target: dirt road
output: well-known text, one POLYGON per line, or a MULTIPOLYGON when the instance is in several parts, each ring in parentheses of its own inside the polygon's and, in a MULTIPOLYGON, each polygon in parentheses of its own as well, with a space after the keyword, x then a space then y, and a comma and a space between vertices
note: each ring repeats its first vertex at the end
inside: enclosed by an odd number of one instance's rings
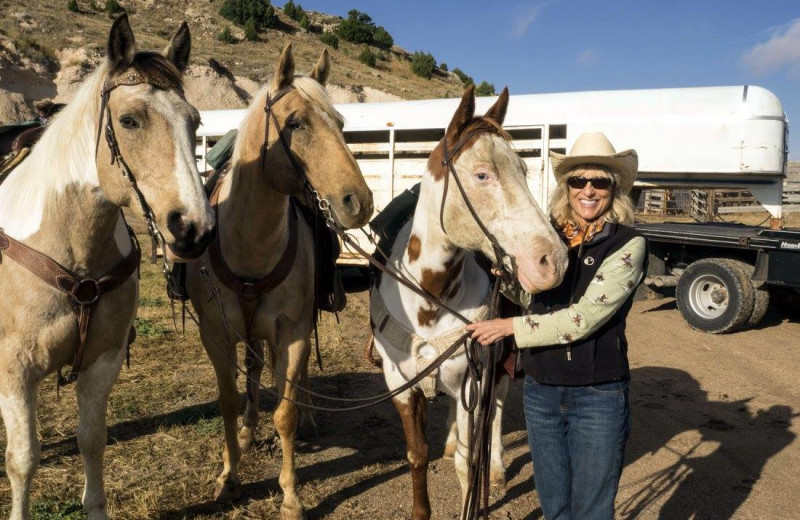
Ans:
MULTIPOLYGON (((798 347, 800 331, 796 309, 792 318, 771 311, 760 329, 727 336, 711 336, 692 331, 682 321, 672 299, 636 302, 628 322, 633 378, 631 393, 634 422, 618 503, 619 519, 791 519, 800 516, 796 509, 800 471, 797 414, 800 410, 798 347)), ((124 369, 111 397, 106 472, 110 506, 116 519, 233 519, 278 518, 280 449, 270 419, 276 398, 264 391, 264 417, 254 449, 243 458, 241 469, 245 498, 233 504, 215 504, 211 499, 214 478, 221 468, 221 425, 215 401, 216 392, 209 363, 191 326, 185 337, 171 331, 171 321, 156 270, 145 270, 137 341, 130 369, 124 369)), ((317 413, 319 437, 300 442, 298 459, 301 494, 311 520, 408 519, 411 490, 399 420, 391 403, 355 413, 317 413)), ((68 388, 57 402, 50 379, 43 385, 39 418, 43 449, 42 465, 34 483, 35 520, 85 518, 78 508, 83 474, 74 436, 76 417, 74 392, 68 388)), ((354 294, 340 324, 326 316, 320 332, 324 342, 325 373, 312 368, 312 384, 317 391, 337 395, 374 395, 384 390, 381 374, 362 360, 366 336, 366 297, 354 294)), ((520 399, 521 384, 515 384, 506 408, 504 436, 508 482, 506 489, 493 492, 493 519, 535 519, 542 518, 533 486, 520 399)), ((442 458, 446 404, 441 399, 430 404, 430 488, 435 519, 457 518, 460 496, 452 462, 442 458)), ((0 514, 7 515, 10 493, 5 473, 0 480, 0 514)))

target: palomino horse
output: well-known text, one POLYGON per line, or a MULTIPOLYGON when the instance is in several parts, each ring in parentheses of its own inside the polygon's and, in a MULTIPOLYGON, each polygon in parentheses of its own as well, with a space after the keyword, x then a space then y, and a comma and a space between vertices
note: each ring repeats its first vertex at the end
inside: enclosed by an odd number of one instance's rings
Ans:
POLYGON ((306 379, 314 305, 314 248, 310 227, 299 218, 290 196, 303 198, 311 187, 330 203, 334 218, 346 229, 365 225, 373 211, 372 195, 342 136, 342 117, 336 112, 324 88, 331 64, 326 50, 309 76, 295 75, 291 44, 284 49, 272 81, 257 95, 239 129, 229 173, 219 181, 211 200, 217 204, 218 237, 198 265, 188 265, 187 288, 199 317, 201 337, 216 372, 225 434, 223 471, 217 479, 215 496, 219 501, 237 497, 242 490, 237 468, 241 453, 251 445, 258 418, 259 381, 263 365, 263 341, 268 345, 278 393, 282 398, 273 417, 281 442, 283 459, 279 482, 284 494, 280 516, 285 519, 300 519, 305 515, 296 491, 295 436, 298 420, 296 382, 306 379), (241 400, 236 385, 236 348, 239 338, 246 339, 248 351, 248 400, 240 434, 236 430, 241 400), (219 292, 219 299, 209 299, 208 288, 219 292))
POLYGON ((183 23, 164 54, 137 51, 126 15, 114 22, 108 41, 106 61, 81 86, 71 103, 53 120, 29 157, 13 171, 0 188, 0 313, 0 402, 7 435, 6 468, 12 491, 11 520, 29 519, 29 492, 41 451, 36 429, 37 394, 42 378, 69 363, 73 367, 67 382, 77 377, 78 425, 77 440, 85 468, 83 504, 91 520, 107 519, 102 463, 106 440, 106 414, 108 395, 123 363, 138 302, 138 256, 121 217, 120 207, 145 205, 157 227, 169 231, 164 238, 175 253, 187 257, 199 257, 210 239, 214 224, 213 215, 204 195, 194 156, 194 134, 199 121, 198 112, 183 99, 181 73, 188 61, 191 35, 183 23), (97 143, 100 121, 111 125, 109 142, 97 143))
MULTIPOLYGON (((566 265, 566 249, 529 192, 525 180, 526 166, 512 149, 501 127, 508 103, 507 88, 483 117, 474 117, 474 89, 470 87, 466 91, 444 137, 430 157, 413 218, 401 230, 391 250, 387 264, 400 271, 449 307, 471 320, 484 319, 490 286, 489 278, 477 263, 473 251, 495 258, 492 243, 469 210, 456 182, 460 181, 480 220, 506 253, 514 257, 522 286, 532 293, 560 284, 566 265), (447 183, 450 173, 443 163, 448 150, 453 152, 446 158, 459 178, 447 183)), ((385 379, 391 391, 413 378, 464 332, 463 323, 452 315, 438 308, 388 276, 383 276, 371 296, 371 316, 376 347, 381 354, 385 379)), ((468 367, 465 352, 461 349, 415 387, 398 395, 393 400, 402 420, 413 484, 414 501, 412 515, 415 520, 428 519, 431 513, 427 487, 428 448, 426 437, 426 396, 440 390, 455 400, 451 408, 451 425, 445 453, 453 456, 464 497, 467 491, 467 446, 468 414, 461 401, 462 381, 468 367)), ((493 421, 494 442, 491 451, 490 475, 495 484, 505 483, 500 430, 502 400, 507 390, 508 379, 504 377, 497 392, 498 410, 493 421)))

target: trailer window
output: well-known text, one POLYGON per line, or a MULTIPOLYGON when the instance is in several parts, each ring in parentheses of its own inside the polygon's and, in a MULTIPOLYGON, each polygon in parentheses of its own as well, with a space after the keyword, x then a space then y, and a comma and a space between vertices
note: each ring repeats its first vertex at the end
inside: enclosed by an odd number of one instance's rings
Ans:
POLYGON ((550 131, 549 135, 550 139, 565 139, 567 136, 567 125, 550 125, 550 131))
POLYGON ((352 131, 344 132, 344 137, 354 155, 361 156, 388 155, 390 144, 390 134, 388 130, 378 130, 374 131, 352 131))
POLYGON ((395 131, 394 153, 397 158, 426 158, 433 151, 445 134, 445 129, 405 129, 395 131))

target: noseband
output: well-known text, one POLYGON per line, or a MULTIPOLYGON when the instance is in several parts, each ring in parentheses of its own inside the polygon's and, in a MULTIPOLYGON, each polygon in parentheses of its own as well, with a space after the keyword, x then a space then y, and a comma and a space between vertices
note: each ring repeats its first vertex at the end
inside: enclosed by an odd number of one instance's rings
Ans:
POLYGON ((477 213, 466 192, 454 168, 454 158, 471 138, 482 133, 493 133, 485 128, 479 128, 466 133, 461 138, 455 145, 452 150, 448 150, 446 136, 442 141, 444 156, 441 165, 446 168, 443 193, 440 209, 440 224, 443 231, 447 234, 444 225, 444 210, 451 173, 470 213, 484 235, 491 243, 495 257, 495 264, 501 270, 502 278, 507 281, 516 279, 517 269, 515 257, 507 253, 496 238, 488 229, 477 213))

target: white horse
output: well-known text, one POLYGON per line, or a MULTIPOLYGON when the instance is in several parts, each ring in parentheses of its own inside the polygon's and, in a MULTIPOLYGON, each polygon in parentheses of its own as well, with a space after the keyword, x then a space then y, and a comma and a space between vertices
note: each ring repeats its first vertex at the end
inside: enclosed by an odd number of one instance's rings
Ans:
POLYGON ((29 520, 29 489, 42 452, 36 429, 37 390, 44 377, 72 363, 71 376, 77 377, 78 423, 77 440, 85 468, 83 504, 90 520, 107 520, 103 473, 103 456, 107 439, 106 414, 108 397, 123 362, 138 302, 138 258, 119 211, 124 206, 149 205, 155 225, 164 232, 167 246, 179 256, 199 257, 212 235, 214 220, 202 188, 194 156, 194 140, 200 114, 184 99, 180 75, 188 61, 190 46, 188 27, 183 23, 164 54, 136 51, 133 35, 126 16, 121 16, 110 29, 107 60, 81 86, 71 103, 55 118, 29 156, 10 175, 0 187, 0 365, 0 406, 7 434, 6 469, 12 490, 11 520, 29 520), (100 120, 112 125, 119 154, 102 138, 96 149, 100 120), (139 199, 120 169, 127 164, 144 199, 139 199))
MULTIPOLYGON (((444 137, 429 159, 413 219, 402 228, 391 250, 387 264, 402 272, 447 305, 473 321, 485 318, 487 297, 490 291, 489 278, 477 263, 473 252, 481 252, 494 259, 493 246, 468 209, 454 179, 445 182, 450 173, 443 163, 445 149, 456 152, 449 159, 480 219, 506 252, 515 258, 521 284, 528 292, 538 292, 560 284, 566 265, 566 249, 544 214, 533 200, 525 181, 526 166, 509 144, 509 137, 501 128, 508 102, 507 88, 483 117, 474 117, 474 87, 466 90, 444 137), (447 193, 442 212, 444 189, 447 193)), ((375 344, 383 360, 384 377, 390 390, 396 389, 414 377, 464 331, 463 322, 438 308, 388 276, 383 276, 371 296, 371 314, 375 344)), ((403 422, 414 493, 412 516, 414 520, 427 520, 431 513, 427 487, 428 446, 425 436, 426 410, 425 394, 441 391, 452 398, 449 433, 445 453, 453 456, 464 498, 467 491, 467 447, 468 413, 461 404, 461 382, 468 368, 465 352, 460 350, 436 371, 412 389, 400 394, 393 400, 403 422)), ((493 484, 505 484, 500 430, 502 402, 507 391, 508 378, 503 378, 497 390, 498 411, 493 420, 490 475, 493 484)))

